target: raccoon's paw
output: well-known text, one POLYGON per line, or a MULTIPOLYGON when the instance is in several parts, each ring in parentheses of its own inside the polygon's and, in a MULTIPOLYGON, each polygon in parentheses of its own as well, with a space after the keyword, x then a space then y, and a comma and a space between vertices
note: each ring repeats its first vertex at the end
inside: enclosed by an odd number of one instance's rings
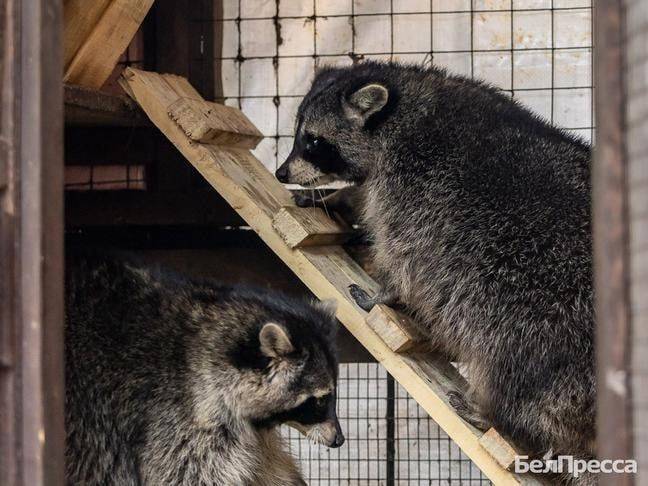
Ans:
POLYGON ((299 193, 294 193, 292 197, 298 207, 315 207, 315 202, 311 197, 305 196, 299 193))
POLYGON ((351 296, 359 307, 368 312, 370 311, 375 304, 375 301, 369 296, 367 292, 355 284, 351 284, 348 288, 351 296))
POLYGON ((458 415, 465 421, 477 428, 484 431, 490 428, 491 424, 483 417, 477 405, 468 400, 461 392, 453 390, 448 392, 447 395, 450 405, 454 408, 458 415))

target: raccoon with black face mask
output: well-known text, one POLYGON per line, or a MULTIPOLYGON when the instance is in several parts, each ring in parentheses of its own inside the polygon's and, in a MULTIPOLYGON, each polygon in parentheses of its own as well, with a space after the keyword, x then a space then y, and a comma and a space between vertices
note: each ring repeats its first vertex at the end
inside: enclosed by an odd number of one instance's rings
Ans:
POLYGON ((300 198, 299 205, 324 204, 331 210, 354 190, 362 225, 373 243, 373 256, 382 290, 373 297, 354 285, 349 289, 359 306, 368 311, 375 303, 399 304, 412 315, 433 348, 469 365, 471 389, 467 395, 453 393, 450 401, 465 419, 482 428, 492 425, 531 453, 554 452, 588 458, 594 454, 595 430, 595 394, 590 213, 590 148, 584 142, 546 123, 506 95, 478 81, 450 75, 436 68, 368 62, 344 68, 326 68, 318 72, 299 109, 293 150, 275 174, 280 181, 312 186, 339 179, 354 185, 322 202, 300 198))
POLYGON ((290 486, 305 485, 297 465, 285 449, 276 426, 291 424, 315 442, 337 448, 345 441, 335 411, 337 367, 334 310, 330 302, 311 304, 245 288, 225 287, 209 281, 194 281, 125 259, 95 255, 69 257, 66 279, 66 471, 68 484, 99 485, 147 485, 290 486))

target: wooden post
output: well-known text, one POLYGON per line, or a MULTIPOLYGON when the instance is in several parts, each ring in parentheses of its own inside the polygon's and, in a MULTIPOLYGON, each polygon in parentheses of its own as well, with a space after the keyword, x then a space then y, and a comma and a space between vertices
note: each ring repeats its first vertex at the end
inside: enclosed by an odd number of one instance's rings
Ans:
POLYGON ((2 109, 0 132, 6 173, 5 186, 0 189, 0 484, 7 486, 29 485, 38 486, 64 484, 64 427, 63 410, 64 394, 63 369, 63 198, 61 44, 62 13, 60 0, 7 0, 1 5, 2 55, 1 83, 2 109))
MULTIPOLYGON (((627 193, 627 184, 624 131, 624 112, 625 94, 623 72, 623 40, 624 36, 622 2, 603 0, 596 4, 596 78, 597 144, 593 166, 593 233, 597 334, 597 368, 598 395, 597 418, 598 454, 600 458, 620 459, 633 458, 631 392, 629 377, 631 353, 630 330, 627 193)), ((629 485, 633 483, 633 476, 618 474, 601 474, 600 485, 629 485)))

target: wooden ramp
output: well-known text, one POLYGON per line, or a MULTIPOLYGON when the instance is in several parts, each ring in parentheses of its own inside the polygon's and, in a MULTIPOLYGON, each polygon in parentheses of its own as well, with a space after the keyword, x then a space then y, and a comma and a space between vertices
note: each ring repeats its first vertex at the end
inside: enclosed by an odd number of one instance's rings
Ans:
POLYGON ((239 110, 205 101, 185 79, 174 75, 162 75, 129 68, 124 71, 121 84, 162 132, 200 173, 227 201, 308 287, 320 299, 336 299, 338 303, 337 317, 349 330, 426 411, 430 416, 496 485, 540 484, 536 478, 515 475, 507 470, 513 466, 515 450, 492 429, 484 434, 459 418, 447 400, 447 391, 464 389, 467 384, 451 364, 417 353, 404 318, 385 306, 376 306, 369 314, 358 307, 348 293, 348 285, 355 284, 371 292, 377 290, 377 285, 339 245, 348 231, 331 220, 319 209, 302 209, 295 206, 290 194, 249 151, 261 138, 261 134, 239 110), (410 349, 408 355, 395 352, 410 349))

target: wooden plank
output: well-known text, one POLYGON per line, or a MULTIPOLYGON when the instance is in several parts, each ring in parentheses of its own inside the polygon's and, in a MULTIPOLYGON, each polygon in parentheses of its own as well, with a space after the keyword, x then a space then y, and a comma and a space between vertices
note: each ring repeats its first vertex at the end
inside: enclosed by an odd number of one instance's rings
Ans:
POLYGON ((122 54, 132 39, 153 3, 153 0, 116 0, 92 2, 85 0, 67 0, 65 4, 65 17, 66 21, 65 36, 65 46, 71 51, 78 45, 74 55, 67 53, 65 57, 71 59, 65 65, 64 81, 75 84, 96 88, 100 88, 109 77, 122 54), (88 29, 90 24, 94 24, 93 29, 88 29))
POLYGON ((200 143, 213 143, 219 145, 226 145, 254 149, 263 138, 262 134, 241 111, 235 108, 207 101, 188 98, 181 98, 169 107, 169 115, 184 131, 189 138, 200 143))
POLYGON ((63 93, 61 81, 63 12, 61 0, 7 0, 0 7, 6 16, 0 23, 3 32, 2 55, 2 109, 0 137, 7 142, 8 187, 0 194, 0 298, 0 329, 5 330, 10 341, 0 344, 0 406, 0 484, 7 486, 23 485, 50 486, 65 484, 64 376, 63 223, 63 146, 63 93))
MULTIPOLYGON (((629 236, 630 232, 627 201, 628 187, 625 106, 626 100, 625 71, 625 39, 627 35, 624 26, 625 11, 624 2, 600 0, 595 11, 595 70, 597 130, 596 148, 592 165, 592 217, 596 328, 597 386, 597 437, 604 438, 596 443, 598 457, 602 459, 628 459, 637 457, 634 450, 633 401, 631 386, 633 349, 630 286, 629 236)), ((624 486, 635 484, 635 474, 600 474, 599 484, 624 486)))
POLYGON ((497 461, 504 469, 509 470, 513 468, 515 461, 515 457, 519 454, 495 429, 491 428, 480 438, 480 443, 497 461))
POLYGON ((409 351, 418 346, 423 344, 421 338, 416 332, 413 323, 406 316, 383 304, 379 304, 374 306, 367 316, 367 324, 378 334, 391 350, 397 353, 409 351))
POLYGON ((137 104, 127 97, 109 94, 90 88, 67 84, 64 89, 65 121, 68 126, 150 126, 150 123, 137 104))
POLYGON ((97 25, 112 0, 64 0, 64 67, 68 67, 81 47, 97 25))
POLYGON ((347 241, 350 235, 351 229, 340 224, 333 220, 320 208, 305 208, 290 206, 281 209, 273 218, 273 227, 281 236, 289 247, 293 248, 309 246, 338 245, 347 241))
POLYGON ((356 284, 371 292, 377 291, 377 285, 340 246, 290 248, 272 226, 274 215, 283 207, 294 206, 290 194, 248 150, 198 144, 187 137, 183 131, 168 115, 168 106, 187 94, 181 86, 161 75, 127 68, 122 83, 151 119, 203 176, 248 223, 251 227, 319 299, 335 298, 338 303, 337 317, 354 336, 412 396, 489 478, 497 485, 539 484, 535 478, 517 476, 503 469, 478 441, 483 434, 460 418, 449 403, 446 394, 450 389, 464 389, 465 385, 463 378, 449 363, 431 360, 429 356, 412 356, 395 354, 366 322, 367 313, 357 306, 348 291, 349 284, 356 284))

